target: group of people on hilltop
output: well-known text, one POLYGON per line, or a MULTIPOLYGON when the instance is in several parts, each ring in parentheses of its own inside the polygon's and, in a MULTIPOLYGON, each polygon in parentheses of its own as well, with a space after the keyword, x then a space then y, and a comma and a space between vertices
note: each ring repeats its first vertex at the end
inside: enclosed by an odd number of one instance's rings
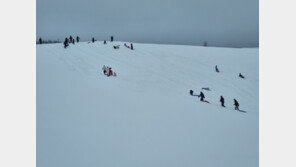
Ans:
POLYGON ((109 77, 110 76, 116 76, 118 75, 114 72, 113 72, 112 68, 107 66, 107 67, 104 65, 103 64, 102 71, 103 69, 103 74, 109 77))
MULTIPOLYGON (((70 43, 75 44, 75 40, 70 34, 70 37, 68 38, 66 37, 64 42, 63 45, 64 43, 64 48, 67 48, 68 47, 70 43)), ((78 43, 80 39, 78 35, 76 38, 76 42, 78 43)))
MULTIPOLYGON (((200 101, 204 102, 205 96, 203 92, 201 91, 199 95, 195 95, 200 97, 200 101)), ((235 98, 234 101, 235 110, 239 110, 239 104, 237 100, 235 98)), ((224 103, 225 103, 224 97, 222 96, 220 96, 220 102, 222 107, 225 107, 224 103)), ((189 93, 191 96, 194 96, 194 91, 192 90, 190 90, 189 93)))

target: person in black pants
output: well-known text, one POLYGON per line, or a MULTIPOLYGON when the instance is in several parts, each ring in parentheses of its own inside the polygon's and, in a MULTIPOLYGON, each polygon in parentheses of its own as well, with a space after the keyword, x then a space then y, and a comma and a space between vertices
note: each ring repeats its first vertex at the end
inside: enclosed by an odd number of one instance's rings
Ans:
POLYGON ((193 90, 190 90, 190 95, 193 96, 193 90))
POLYGON ((223 96, 220 96, 220 100, 222 108, 223 107, 225 107, 224 104, 224 100, 223 96))
POLYGON ((113 42, 113 38, 114 39, 112 35, 111 37, 111 42, 113 42))
POLYGON ((204 96, 203 92, 200 92, 200 101, 204 101, 205 96, 204 96))
POLYGON ((244 79, 245 77, 240 73, 239 72, 239 77, 244 79))
POLYGON ((76 42, 78 43, 80 39, 78 35, 76 38, 76 42))
POLYGON ((235 110, 239 110, 239 104, 237 100, 235 98, 234 100, 235 110))
POLYGON ((42 40, 43 39, 39 38, 39 44, 42 44, 42 40))

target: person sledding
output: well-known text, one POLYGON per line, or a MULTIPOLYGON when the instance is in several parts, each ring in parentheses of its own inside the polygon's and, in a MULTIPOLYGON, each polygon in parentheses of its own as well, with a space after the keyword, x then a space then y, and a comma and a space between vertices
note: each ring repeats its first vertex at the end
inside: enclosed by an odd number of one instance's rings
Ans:
POLYGON ((240 73, 239 72, 239 77, 243 79, 246 78, 240 73))
POLYGON ((125 42, 124 45, 125 47, 130 48, 125 42))
POLYGON ((222 108, 223 107, 225 107, 224 102, 224 97, 222 96, 220 96, 220 100, 222 108))
POLYGON ((119 46, 121 45, 117 45, 112 47, 115 49, 119 49, 119 46))
POLYGON ((193 90, 190 90, 189 92, 192 97, 193 95, 193 90))
POLYGON ((68 42, 69 42, 68 38, 65 38, 64 44, 64 48, 66 48, 70 45, 69 44, 68 42))
POLYGON ((109 76, 113 76, 113 72, 111 66, 109 69, 109 76))
POLYGON ((103 70, 103 74, 106 75, 107 69, 105 65, 103 65, 102 70, 103 70))
POLYGON ((218 74, 219 72, 219 70, 216 64, 215 69, 218 74))
POLYGON ((204 99, 205 97, 203 93, 204 92, 200 92, 200 96, 199 94, 200 98, 200 101, 204 102, 204 99))
POLYGON ((239 110, 239 104, 237 100, 235 98, 234 101, 235 110, 239 110))

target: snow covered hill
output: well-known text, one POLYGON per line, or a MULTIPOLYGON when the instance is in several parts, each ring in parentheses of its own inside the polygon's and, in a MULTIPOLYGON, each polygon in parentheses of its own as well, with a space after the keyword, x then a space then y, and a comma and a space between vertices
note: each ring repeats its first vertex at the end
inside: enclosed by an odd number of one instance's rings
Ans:
POLYGON ((62 44, 55 44, 37 45, 37 167, 80 167, 84 166, 121 167, 242 167, 254 167, 259 166, 259 89, 259 65, 258 48, 245 48, 239 49, 174 45, 134 44, 135 50, 126 49, 122 42, 115 42, 105 45, 100 41, 89 44, 85 42, 74 44, 65 49, 62 44), (189 96, 190 89, 199 94, 202 87, 209 87, 211 91, 202 90, 210 104, 200 102, 197 97, 189 96), (106 77, 102 72, 102 65, 110 66, 117 73, 118 77, 106 77), (240 108, 247 113, 235 111, 233 104, 234 97, 240 104, 240 108), (219 98, 224 95, 226 108, 220 107, 219 98), (121 45, 119 50, 112 49, 115 44, 121 45), (238 77, 239 72, 246 76, 244 80, 238 77), (215 65, 219 67, 220 73, 215 73, 215 65))

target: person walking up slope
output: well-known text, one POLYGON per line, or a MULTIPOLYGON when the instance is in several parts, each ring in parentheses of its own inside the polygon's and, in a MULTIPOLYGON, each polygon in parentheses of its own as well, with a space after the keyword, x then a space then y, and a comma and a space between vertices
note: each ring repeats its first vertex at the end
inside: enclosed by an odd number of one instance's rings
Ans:
POLYGON ((235 98, 234 100, 235 110, 239 110, 239 104, 237 100, 235 98))
POLYGON ((204 96, 203 92, 200 92, 200 101, 204 101, 205 96, 204 96))
POLYGON ((220 100, 222 108, 223 107, 225 107, 224 104, 224 100, 223 96, 220 96, 220 100))

